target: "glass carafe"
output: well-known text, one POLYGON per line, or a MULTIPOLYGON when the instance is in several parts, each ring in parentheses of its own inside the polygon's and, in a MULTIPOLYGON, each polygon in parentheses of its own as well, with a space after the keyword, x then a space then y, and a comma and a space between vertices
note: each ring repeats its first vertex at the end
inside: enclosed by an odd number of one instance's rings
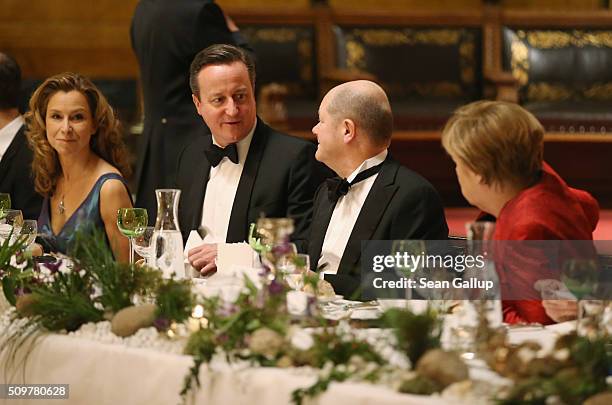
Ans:
POLYGON ((183 242, 178 221, 178 207, 181 191, 177 189, 156 189, 157 207, 157 215, 152 244, 152 261, 156 267, 161 270, 164 278, 170 278, 174 274, 176 278, 185 278, 185 274, 183 252, 183 242))

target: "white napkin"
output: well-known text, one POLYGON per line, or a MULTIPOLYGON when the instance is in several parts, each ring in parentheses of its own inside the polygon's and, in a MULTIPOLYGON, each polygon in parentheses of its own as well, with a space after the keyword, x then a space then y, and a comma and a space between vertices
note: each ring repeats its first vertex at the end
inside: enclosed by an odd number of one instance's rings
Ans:
POLYGON ((253 266, 253 249, 246 243, 219 243, 217 246, 217 257, 216 261, 217 267, 217 274, 222 274, 232 272, 234 267, 245 267, 249 268, 253 266))

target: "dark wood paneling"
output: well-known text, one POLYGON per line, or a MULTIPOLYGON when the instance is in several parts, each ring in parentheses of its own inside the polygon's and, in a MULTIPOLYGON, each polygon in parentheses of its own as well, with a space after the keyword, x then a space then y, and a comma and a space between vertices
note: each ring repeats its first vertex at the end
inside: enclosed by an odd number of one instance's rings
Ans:
MULTIPOLYGON (((588 191, 599 201, 601 208, 612 209, 612 135, 581 135, 551 134, 545 136, 545 145, 544 149, 545 159, 564 179, 570 186, 588 191)), ((439 132, 395 132, 389 152, 405 166, 419 173, 431 182, 439 192, 446 207, 456 207, 469 206, 461 194, 454 170, 454 164, 441 145, 439 132)), ((299 132, 294 134, 307 139, 315 139, 311 132, 299 132)))

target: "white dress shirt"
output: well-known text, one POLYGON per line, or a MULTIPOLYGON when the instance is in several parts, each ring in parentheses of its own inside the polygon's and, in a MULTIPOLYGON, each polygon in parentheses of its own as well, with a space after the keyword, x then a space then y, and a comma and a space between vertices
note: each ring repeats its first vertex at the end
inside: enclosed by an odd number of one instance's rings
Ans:
POLYGON ((2 128, 0 131, 0 160, 1 160, 19 130, 24 123, 23 117, 20 115, 13 120, 2 128))
MULTIPOLYGON (((336 204, 328 227, 325 236, 319 261, 317 267, 324 263, 328 263, 322 273, 329 274, 336 274, 342 257, 348 241, 364 203, 378 175, 378 173, 350 187, 348 193, 340 198, 336 204)), ((382 163, 385 159, 388 152, 385 150, 377 155, 364 161, 352 174, 347 177, 349 184, 361 172, 382 163)))
MULTIPOLYGON (((204 243, 225 243, 232 210, 237 189, 248 153, 250 145, 256 125, 254 125, 248 135, 243 139, 237 143, 238 164, 234 164, 225 156, 216 167, 211 167, 203 204, 202 219, 201 224, 205 229, 204 243)), ((213 143, 218 146, 213 134, 213 143)))

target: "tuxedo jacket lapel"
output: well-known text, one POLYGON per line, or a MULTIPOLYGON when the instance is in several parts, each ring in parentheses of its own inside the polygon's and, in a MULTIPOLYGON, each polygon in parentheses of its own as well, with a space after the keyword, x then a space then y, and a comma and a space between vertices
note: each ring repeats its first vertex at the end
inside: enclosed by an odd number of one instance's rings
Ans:
POLYGON ((329 201, 327 183, 324 182, 319 188, 315 197, 315 208, 313 217, 308 245, 308 252, 310 256, 311 268, 316 270, 321 253, 325 235, 335 207, 336 206, 329 201))
POLYGON ((253 135, 242 173, 239 181, 232 209, 229 223, 226 241, 228 243, 242 242, 246 240, 248 228, 248 213, 254 185, 257 174, 262 158, 266 144, 268 135, 266 126, 258 119, 257 125, 253 135))
POLYGON ((212 143, 212 135, 208 135, 204 139, 199 155, 201 158, 197 162, 193 162, 194 173, 193 177, 197 182, 191 189, 190 193, 184 197, 189 208, 187 212, 191 212, 190 225, 188 229, 198 229, 201 223, 202 217, 202 209, 211 167, 210 163, 206 157, 204 151, 208 149, 212 143))
POLYGON ((388 205, 399 187, 395 183, 396 174, 400 165, 388 156, 383 165, 364 203, 350 236, 339 266, 338 274, 345 274, 353 272, 358 273, 361 271, 357 267, 360 260, 361 252, 361 242, 372 238, 385 212, 388 205))
POLYGON ((25 125, 22 125, 16 134, 0 161, 0 187, 7 176, 10 172, 10 164, 12 160, 18 152, 22 147, 27 147, 25 144, 26 140, 25 133, 25 125))

